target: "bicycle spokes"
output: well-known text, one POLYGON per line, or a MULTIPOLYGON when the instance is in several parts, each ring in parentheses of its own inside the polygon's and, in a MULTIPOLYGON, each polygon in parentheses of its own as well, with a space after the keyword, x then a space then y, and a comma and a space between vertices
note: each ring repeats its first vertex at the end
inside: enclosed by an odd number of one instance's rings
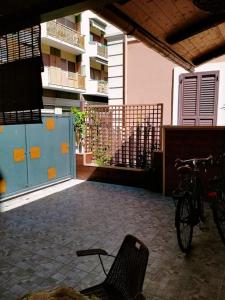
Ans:
POLYGON ((181 249, 184 253, 188 253, 190 250, 192 238, 193 230, 191 208, 190 198, 186 194, 183 198, 179 199, 176 210, 176 216, 175 220, 177 231, 177 233, 178 243, 181 249))

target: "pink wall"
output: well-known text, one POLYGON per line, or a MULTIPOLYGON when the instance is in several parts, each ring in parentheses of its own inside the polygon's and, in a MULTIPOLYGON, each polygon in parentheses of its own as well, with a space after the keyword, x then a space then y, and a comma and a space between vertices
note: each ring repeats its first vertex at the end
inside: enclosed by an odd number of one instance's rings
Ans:
POLYGON ((142 43, 137 41, 128 42, 127 51, 127 61, 126 70, 127 74, 126 78, 127 82, 127 96, 126 100, 127 104, 141 104, 164 103, 164 117, 163 123, 167 125, 171 124, 172 93, 172 87, 173 69, 176 65, 149 48, 142 43))

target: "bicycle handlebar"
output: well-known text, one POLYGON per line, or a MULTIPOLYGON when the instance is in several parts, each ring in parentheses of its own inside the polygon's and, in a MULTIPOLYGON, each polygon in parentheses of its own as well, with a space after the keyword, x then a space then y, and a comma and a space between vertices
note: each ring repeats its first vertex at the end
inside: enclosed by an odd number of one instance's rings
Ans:
POLYGON ((220 153, 216 158, 211 155, 207 156, 209 157, 199 158, 194 158, 183 160, 179 158, 178 157, 175 161, 175 168, 176 168, 183 165, 195 166, 199 165, 206 166, 203 164, 210 163, 210 165, 216 165, 220 164, 221 160, 225 159, 225 152, 222 153, 220 153))
MULTIPOLYGON (((213 161, 213 156, 211 155, 207 156, 209 157, 199 158, 195 158, 184 160, 179 159, 179 158, 175 160, 175 167, 178 167, 179 165, 188 164, 188 165, 191 164, 194 166, 198 164, 198 163, 203 164, 209 162, 211 165, 213 161)), ((225 157, 225 154, 224 155, 225 157)))

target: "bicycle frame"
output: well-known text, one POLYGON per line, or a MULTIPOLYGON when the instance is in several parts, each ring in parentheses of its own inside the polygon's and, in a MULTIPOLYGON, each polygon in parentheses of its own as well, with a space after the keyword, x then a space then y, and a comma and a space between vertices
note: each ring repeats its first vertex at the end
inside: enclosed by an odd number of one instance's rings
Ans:
POLYGON ((225 153, 221 153, 217 159, 214 159, 213 165, 215 166, 217 175, 213 177, 213 178, 209 180, 210 185, 210 189, 208 191, 208 198, 211 199, 215 198, 217 196, 217 192, 221 192, 222 189, 224 193, 225 191, 225 174, 224 165, 225 153))
POLYGON ((224 179, 225 172, 224 167, 225 169, 225 163, 224 159, 225 157, 225 153, 219 155, 219 158, 214 161, 214 165, 216 166, 217 172, 217 176, 214 177, 211 181, 211 188, 208 193, 208 197, 210 201, 210 205, 212 209, 214 221, 217 227, 219 235, 220 235, 221 239, 225 245, 225 177, 224 179))
POLYGON ((195 158, 187 160, 183 160, 177 159, 175 165, 179 175, 179 181, 178 186, 173 195, 174 200, 176 204, 175 220, 175 224, 177 231, 177 237, 180 248, 184 253, 189 253, 191 249, 192 238, 193 234, 193 227, 202 221, 204 222, 204 193, 201 172, 201 167, 205 167, 204 168, 206 172, 207 167, 207 163, 212 161, 212 156, 205 158, 195 158))
POLYGON ((192 205, 194 209, 195 216, 193 216, 193 225, 196 225, 199 221, 204 219, 204 204, 205 192, 203 188, 203 182, 200 168, 203 167, 206 173, 207 167, 207 163, 212 161, 212 156, 205 158, 196 158, 185 160, 176 159, 175 166, 176 167, 179 175, 178 192, 177 194, 173 196, 176 205, 177 200, 185 194, 183 193, 189 193, 193 196, 191 198, 192 200, 192 205))

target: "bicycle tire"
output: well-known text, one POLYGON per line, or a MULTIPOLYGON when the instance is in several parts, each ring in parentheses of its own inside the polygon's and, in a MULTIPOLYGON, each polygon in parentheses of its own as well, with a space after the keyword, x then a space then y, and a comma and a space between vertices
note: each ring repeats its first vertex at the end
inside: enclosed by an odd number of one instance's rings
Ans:
POLYGON ((175 223, 177 234, 177 238, 178 244, 182 252, 186 253, 187 254, 191 251, 191 247, 193 234, 193 215, 192 217, 193 211, 191 195, 187 193, 183 195, 183 197, 178 200, 176 208, 175 219, 175 223), (182 228, 183 229, 185 229, 186 227, 187 231, 183 232, 182 228), (185 214, 186 211, 186 216, 185 214))
POLYGON ((217 192, 217 196, 214 203, 213 207, 213 211, 214 221, 216 225, 218 232, 224 244, 225 244, 225 193, 223 192, 217 192))

